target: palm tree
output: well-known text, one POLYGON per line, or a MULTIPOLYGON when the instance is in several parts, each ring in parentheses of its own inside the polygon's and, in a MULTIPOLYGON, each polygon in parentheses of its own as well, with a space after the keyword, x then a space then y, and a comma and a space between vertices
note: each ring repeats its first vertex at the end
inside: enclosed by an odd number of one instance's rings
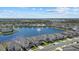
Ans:
POLYGON ((39 45, 46 45, 46 40, 39 40, 39 45))
POLYGON ((13 44, 12 42, 12 44, 7 46, 6 50, 11 51, 21 51, 22 50, 21 46, 15 43, 13 44))
POLYGON ((52 35, 51 37, 47 37, 46 40, 48 42, 53 42, 56 38, 56 37, 52 35))

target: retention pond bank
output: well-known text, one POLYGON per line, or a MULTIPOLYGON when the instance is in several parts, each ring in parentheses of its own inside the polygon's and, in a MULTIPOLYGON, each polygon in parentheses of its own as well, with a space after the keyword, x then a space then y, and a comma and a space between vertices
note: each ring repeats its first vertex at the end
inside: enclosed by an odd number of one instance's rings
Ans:
POLYGON ((14 40, 19 37, 24 37, 22 38, 30 37, 39 36, 47 34, 45 35, 50 34, 60 33, 64 31, 62 30, 61 30, 54 28, 16 28, 15 30, 16 32, 12 34, 8 35, 0 35, 0 41, 13 40, 14 40))

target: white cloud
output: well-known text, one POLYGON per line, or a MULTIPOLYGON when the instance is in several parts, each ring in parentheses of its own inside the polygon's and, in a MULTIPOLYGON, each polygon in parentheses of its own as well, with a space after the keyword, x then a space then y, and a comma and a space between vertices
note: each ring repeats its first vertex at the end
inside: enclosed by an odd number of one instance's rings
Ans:
POLYGON ((49 12, 53 12, 55 10, 51 9, 48 9, 45 11, 49 12))
POLYGON ((70 8, 60 7, 56 7, 58 8, 53 9, 55 8, 45 10, 48 12, 53 12, 55 14, 67 14, 69 9, 70 8))
POLYGON ((32 11, 27 13, 27 11, 26 13, 27 9, 24 13, 24 10, 23 12, 15 10, 5 10, 7 9, 3 10, 0 10, 0 17, 9 18, 28 18, 39 17, 37 18, 41 17, 39 18, 44 17, 59 17, 57 18, 62 17, 74 17, 72 16, 77 17, 78 17, 79 13, 78 10, 79 12, 79 8, 68 8, 62 7, 58 7, 56 8, 45 8, 47 9, 39 8, 32 8, 32 11), (37 13, 36 11, 37 9, 37 13), (39 11, 40 11, 40 12, 39 13, 39 11))
POLYGON ((31 9, 35 11, 36 9, 37 8, 33 8, 31 9))
POLYGON ((56 8, 56 11, 59 13, 66 13, 68 10, 68 8, 62 7, 58 7, 60 8, 56 8))
POLYGON ((44 8, 40 8, 38 9, 42 11, 43 9, 44 8))
POLYGON ((16 16, 17 13, 15 11, 11 10, 0 10, 0 17, 4 18, 7 17, 11 17, 16 16))
MULTIPOLYGON (((36 11, 38 9, 36 8, 32 8, 33 11, 36 11)), ((42 8, 38 8, 39 11, 42 11, 44 9, 42 8)))
POLYGON ((11 10, 0 10, 0 15, 5 14, 7 15, 12 14, 10 15, 15 14, 15 12, 11 10))
POLYGON ((73 11, 75 12, 79 12, 79 8, 74 8, 73 11))

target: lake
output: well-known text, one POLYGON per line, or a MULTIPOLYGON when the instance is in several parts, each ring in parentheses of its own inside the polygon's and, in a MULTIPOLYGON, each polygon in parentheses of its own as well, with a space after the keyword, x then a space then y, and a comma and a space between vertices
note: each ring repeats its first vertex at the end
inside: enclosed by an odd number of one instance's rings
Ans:
POLYGON ((18 37, 23 37, 24 38, 28 37, 39 36, 45 34, 51 34, 63 32, 63 30, 61 30, 54 28, 16 28, 16 30, 15 28, 16 32, 10 35, 0 35, 0 41, 13 40, 14 40, 18 37))

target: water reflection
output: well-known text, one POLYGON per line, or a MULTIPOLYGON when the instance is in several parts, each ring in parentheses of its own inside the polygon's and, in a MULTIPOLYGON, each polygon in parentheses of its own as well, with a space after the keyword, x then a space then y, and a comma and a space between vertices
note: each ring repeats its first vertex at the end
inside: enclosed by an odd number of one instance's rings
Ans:
POLYGON ((62 32, 64 31, 58 29, 52 28, 16 28, 16 32, 10 35, 0 35, 0 41, 10 40, 15 39, 18 37, 29 37, 41 35, 46 34, 50 34, 62 32))

